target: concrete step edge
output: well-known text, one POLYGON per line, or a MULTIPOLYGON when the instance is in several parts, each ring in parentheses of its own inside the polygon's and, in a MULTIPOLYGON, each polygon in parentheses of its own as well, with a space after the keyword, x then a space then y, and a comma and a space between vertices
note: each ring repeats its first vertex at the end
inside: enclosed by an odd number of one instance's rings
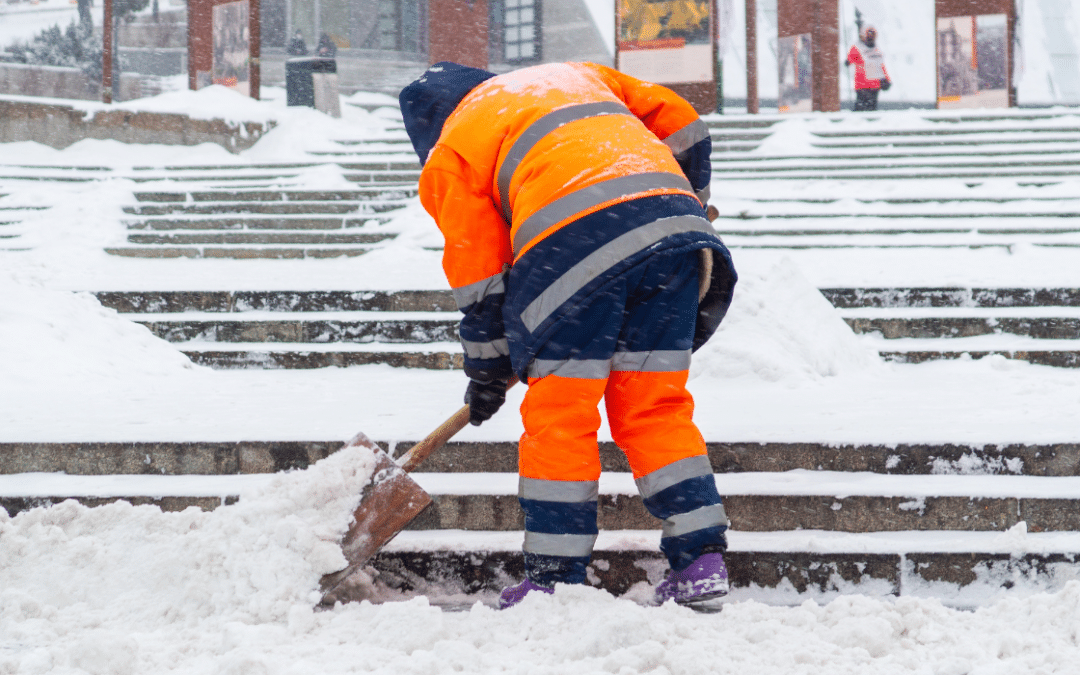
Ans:
MULTIPOLYGON (((725 474, 802 471, 858 472, 886 475, 918 476, 937 475, 991 475, 1047 477, 1072 477, 1080 475, 1080 442, 1025 444, 904 443, 893 445, 857 443, 722 441, 711 440, 705 443, 713 470, 725 474)), ((0 442, 1 474, 65 473, 71 476, 145 475, 164 476, 204 475, 219 476, 262 474, 307 467, 341 448, 346 439, 297 441, 269 440, 220 441, 122 441, 51 442, 47 441, 0 442)), ((515 475, 518 467, 517 441, 452 441, 428 458, 420 468, 426 474, 449 474, 481 471, 515 475)), ((604 472, 628 472, 630 468, 623 453, 609 440, 598 444, 604 472)), ((375 440, 394 456, 401 456, 420 439, 375 440)))
MULTIPOLYGON (((988 597, 1061 591, 1070 580, 1080 555, 1072 551, 1017 554, 972 552, 924 552, 904 554, 884 554, 865 552, 799 552, 730 549, 724 556, 732 589, 728 597, 712 605, 711 611, 718 611, 724 603, 748 600, 785 605, 798 605, 809 599, 824 602, 843 594, 859 593, 875 597, 902 596, 939 597, 944 604, 967 609, 980 604, 988 597)), ((464 608, 478 601, 493 605, 501 589, 525 577, 520 551, 405 551, 383 550, 370 561, 379 588, 392 599, 424 595, 432 603, 464 608)), ((658 551, 596 549, 592 555, 587 584, 646 605, 669 567, 658 551)), ((365 599, 363 593, 347 588, 330 600, 345 602, 365 599)))
MULTIPOLYGON (((93 291, 94 295, 106 306, 121 312, 184 312, 193 310, 229 312, 238 308, 292 311, 351 311, 457 312, 456 304, 449 290, 423 289, 419 290, 360 291, 353 290, 203 291, 93 291)), ((1042 287, 963 288, 959 287, 838 287, 818 289, 835 306, 842 309, 877 308, 957 308, 1080 307, 1080 288, 1042 287)))
MULTIPOLYGON (((1029 498, 909 497, 806 495, 724 495, 722 500, 733 530, 745 532, 761 532, 815 530, 856 533, 920 531, 962 531, 1003 532, 1023 522, 1029 532, 1080 532, 1080 499, 1029 498)), ((405 530, 521 531, 524 526, 524 517, 516 495, 462 495, 432 494, 433 504, 409 523, 405 530)), ((90 495, 61 491, 0 496, 0 506, 13 516, 25 510, 73 499, 91 507, 118 500, 156 505, 165 510, 182 510, 194 505, 210 511, 241 497, 227 492, 219 495, 175 495, 161 489, 154 494, 102 494, 90 495)), ((638 495, 599 495, 597 525, 606 530, 660 530, 662 522, 648 513, 638 495)), ((200 476, 203 481, 214 477, 200 476)))

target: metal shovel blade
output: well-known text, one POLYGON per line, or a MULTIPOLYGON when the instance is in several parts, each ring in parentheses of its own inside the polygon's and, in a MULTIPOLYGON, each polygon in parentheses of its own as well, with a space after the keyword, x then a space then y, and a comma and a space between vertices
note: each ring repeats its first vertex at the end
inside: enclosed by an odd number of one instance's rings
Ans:
POLYGON ((364 488, 360 501, 353 515, 353 521, 342 540, 342 549, 348 564, 343 570, 325 575, 321 578, 320 587, 324 600, 348 577, 362 567, 377 551, 394 537, 411 521, 432 503, 432 498, 390 457, 364 435, 359 433, 345 448, 361 445, 374 451, 376 463, 371 482, 364 488))

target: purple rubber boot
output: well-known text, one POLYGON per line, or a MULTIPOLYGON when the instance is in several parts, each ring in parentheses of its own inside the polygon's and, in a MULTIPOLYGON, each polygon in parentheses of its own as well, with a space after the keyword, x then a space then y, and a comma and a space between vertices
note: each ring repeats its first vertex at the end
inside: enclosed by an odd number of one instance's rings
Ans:
POLYGON ((729 588, 728 574, 722 555, 718 553, 707 553, 700 556, 684 570, 669 572, 667 578, 656 587, 656 604, 661 604, 673 598, 677 604, 687 605, 713 599, 727 595, 729 588))
POLYGON ((554 592, 552 588, 545 587, 537 584, 528 579, 526 579, 519 584, 505 588, 501 593, 499 601, 499 609, 505 609, 514 606, 523 600, 526 595, 532 592, 539 592, 550 594, 554 592))

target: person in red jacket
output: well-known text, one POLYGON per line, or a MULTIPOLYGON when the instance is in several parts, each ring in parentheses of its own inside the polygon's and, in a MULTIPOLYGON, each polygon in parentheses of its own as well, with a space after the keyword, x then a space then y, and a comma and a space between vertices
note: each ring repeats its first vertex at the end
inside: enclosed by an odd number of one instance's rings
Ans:
POLYGON ((879 91, 889 89, 891 81, 885 68, 882 51, 876 46, 877 29, 868 25, 863 31, 858 42, 851 47, 845 65, 855 65, 855 80, 854 84, 856 96, 854 111, 873 111, 877 109, 879 91))
POLYGON ((657 589, 657 599, 689 604, 726 594, 729 584, 723 558, 728 524, 702 436, 692 420, 693 401, 686 388, 691 353, 714 333, 730 303, 736 278, 730 255, 705 216, 710 184, 711 132, 689 104, 670 90, 591 63, 543 64, 499 75, 453 63, 437 63, 400 93, 405 128, 423 165, 419 184, 420 200, 445 236, 443 267, 463 317, 460 323, 471 422, 479 425, 500 409, 512 374, 529 385, 521 409, 524 431, 519 444, 519 500, 525 515, 525 580, 502 591, 500 607, 510 607, 532 592, 551 592, 555 583, 583 583, 597 533, 600 401, 605 400, 613 440, 626 454, 645 507, 662 522, 661 547, 672 569, 657 589))

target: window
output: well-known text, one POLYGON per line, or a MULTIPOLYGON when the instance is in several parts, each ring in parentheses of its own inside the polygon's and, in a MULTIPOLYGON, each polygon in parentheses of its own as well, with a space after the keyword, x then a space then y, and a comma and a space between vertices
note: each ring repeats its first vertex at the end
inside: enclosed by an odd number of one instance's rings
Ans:
POLYGON ((492 3, 492 34, 493 42, 501 42, 501 60, 510 63, 515 63, 541 60, 540 0, 500 0, 492 3))

